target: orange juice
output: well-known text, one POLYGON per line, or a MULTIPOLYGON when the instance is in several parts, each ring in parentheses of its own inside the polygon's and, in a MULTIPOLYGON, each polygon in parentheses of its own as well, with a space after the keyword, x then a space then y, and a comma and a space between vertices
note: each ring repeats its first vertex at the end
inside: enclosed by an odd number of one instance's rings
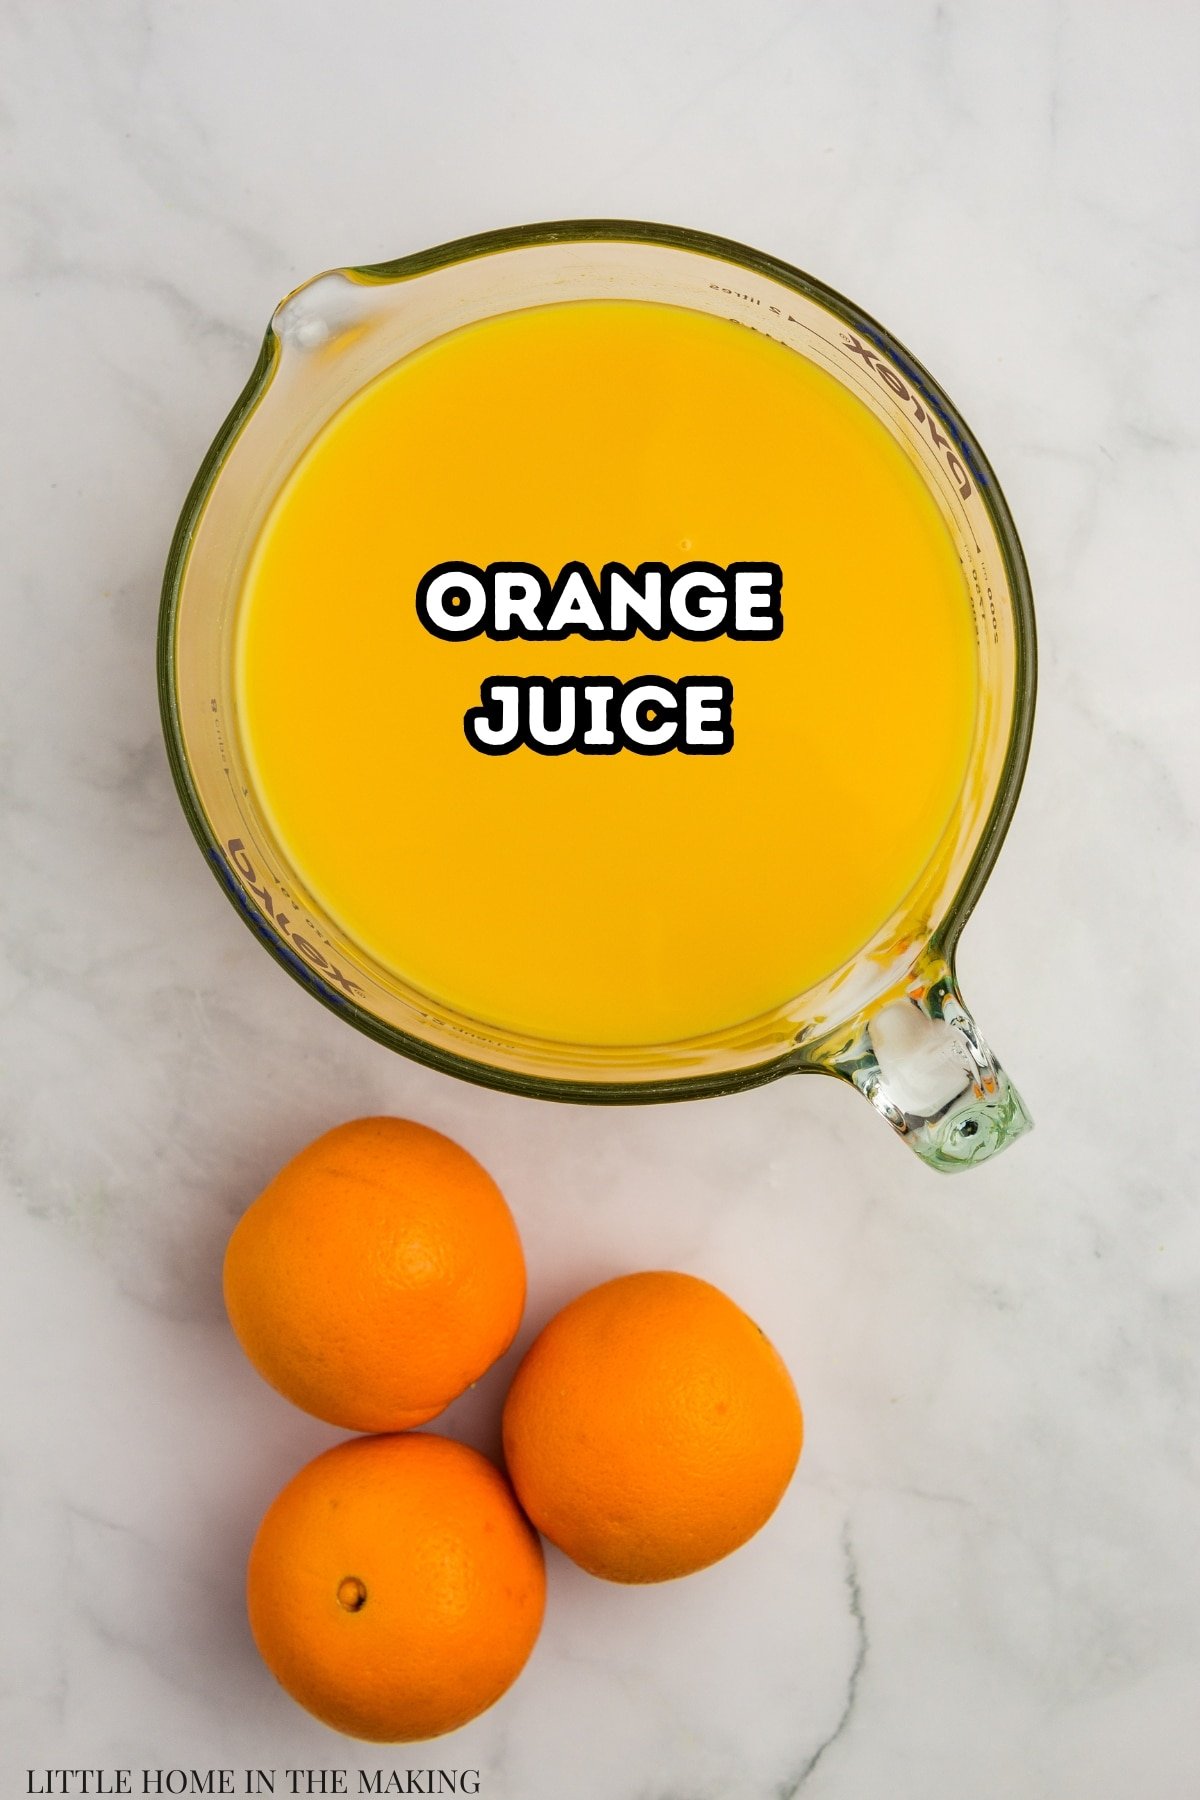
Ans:
POLYGON ((968 590, 948 527, 911 460, 860 400, 813 362, 744 325, 664 304, 612 300, 537 307, 459 328, 407 357, 364 388, 318 434, 284 485, 264 525, 246 578, 238 622, 237 703, 244 754, 264 817, 314 899, 377 962, 440 1004, 499 1028, 579 1045, 665 1044, 725 1029, 779 1007, 843 965, 905 902, 939 846, 963 783, 976 719, 976 663, 968 590), (775 636, 588 635, 437 635, 416 604, 421 584, 440 566, 530 565, 552 580, 571 564, 599 573, 610 566, 776 565, 781 628, 775 636), (490 681, 520 676, 728 686, 731 743, 715 753, 481 751, 464 726, 490 681))

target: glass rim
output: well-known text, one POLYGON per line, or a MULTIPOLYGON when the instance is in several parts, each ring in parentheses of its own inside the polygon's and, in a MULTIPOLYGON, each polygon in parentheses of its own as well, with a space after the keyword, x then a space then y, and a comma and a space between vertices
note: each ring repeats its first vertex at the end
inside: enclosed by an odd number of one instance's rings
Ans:
MULTIPOLYGON (((889 357, 937 407, 938 415, 977 481, 977 491, 995 529, 1012 605, 1015 660, 1012 717, 996 792, 958 887, 922 949, 953 967, 959 937, 985 886, 1011 823, 1027 767, 1035 706, 1037 657, 1032 591, 1025 558, 1007 501, 988 459, 960 412, 922 363, 875 318, 836 290, 792 264, 731 239, 683 227, 609 218, 552 221, 502 228, 459 238, 395 259, 322 271, 292 293, 333 272, 380 286, 508 250, 575 242, 630 242, 695 252, 776 281, 830 311, 889 357)), ((281 352, 272 314, 254 369, 210 445, 188 490, 169 548, 161 591, 157 643, 157 679, 162 726, 170 770, 184 815, 214 875, 245 922, 279 965, 329 1010, 381 1044, 422 1064, 483 1086, 533 1097, 588 1104, 619 1104, 703 1097, 749 1089, 793 1071, 828 1072, 812 1051, 821 1039, 787 1048, 754 1065, 716 1072, 608 1082, 528 1073, 478 1061, 429 1042, 386 1022, 348 997, 334 995, 278 938, 266 920, 238 898, 192 775, 184 741, 175 676, 176 623, 191 542, 206 503, 237 437, 270 383, 281 352)))

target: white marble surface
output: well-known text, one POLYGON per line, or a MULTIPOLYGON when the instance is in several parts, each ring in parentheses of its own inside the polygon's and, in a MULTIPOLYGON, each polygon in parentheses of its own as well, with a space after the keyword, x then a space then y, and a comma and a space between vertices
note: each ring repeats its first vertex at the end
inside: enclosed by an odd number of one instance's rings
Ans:
MULTIPOLYGON (((430 5, 284 0, 9 0, 0 11, 3 237, 4 963, 0 1759, 4 1794, 24 1793, 27 1766, 477 1767, 488 1800, 1143 1800, 1200 1795, 1200 1268, 1189 1035, 1196 1010, 1197 106, 1198 14, 1181 4, 805 4, 430 5), (603 213, 690 223, 775 250, 861 300, 937 371, 993 457, 1023 532, 1039 602, 1044 677, 1032 768, 1011 837, 960 958, 966 993, 1039 1118, 1036 1136, 960 1181, 929 1175, 846 1090, 802 1081, 686 1108, 566 1110, 477 1091, 396 1060, 319 1009, 261 953, 205 871, 176 805, 160 744, 152 665, 158 581, 176 510, 280 293, 323 266, 377 259, 499 223, 603 213), (546 1632, 519 1687, 475 1726, 431 1748, 382 1754, 334 1737, 291 1706, 258 1665, 241 1612, 241 1562, 260 1509, 290 1471, 334 1436, 276 1400, 241 1360, 221 1313, 218 1260, 231 1221, 280 1161, 320 1126, 372 1108, 409 1113, 459 1136, 496 1172, 521 1218, 533 1279, 524 1341, 562 1298, 615 1270, 668 1264, 713 1277, 760 1319, 794 1368, 810 1423, 802 1469, 775 1521, 738 1556, 694 1580, 639 1592, 597 1584, 552 1554, 546 1632)), ((449 1421, 472 1440, 494 1446, 502 1368, 449 1421)))

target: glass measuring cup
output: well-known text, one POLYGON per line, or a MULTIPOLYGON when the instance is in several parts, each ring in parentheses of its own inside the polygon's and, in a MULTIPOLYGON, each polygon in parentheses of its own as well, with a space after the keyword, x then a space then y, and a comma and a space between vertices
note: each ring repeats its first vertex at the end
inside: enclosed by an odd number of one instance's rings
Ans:
POLYGON ((1035 690, 1032 603, 1022 553, 1003 498, 971 433, 925 371, 861 310, 795 269, 737 244, 673 228, 615 221, 578 221, 489 233, 384 265, 325 273, 296 290, 274 313, 256 369, 200 468, 179 523, 166 570, 159 638, 159 678, 165 733, 174 777, 191 826, 230 897, 273 955, 323 1002, 390 1047, 468 1079, 547 1098, 615 1102, 676 1099, 734 1091, 791 1072, 823 1072, 850 1081, 929 1165, 949 1171, 986 1159, 1030 1127, 1027 1112, 962 1003, 952 970, 956 940, 992 866, 1016 801, 1028 748, 1035 690), (543 1041, 464 1015, 380 965, 315 901, 268 826, 242 751, 234 682, 234 630, 245 571, 267 512, 300 455, 352 395, 407 354, 458 326, 528 307, 595 298, 657 301, 751 324, 832 373, 865 402, 919 470, 956 544, 973 607, 980 696, 971 762, 941 842, 912 892, 847 963, 770 1013, 686 1042, 628 1048, 543 1041))

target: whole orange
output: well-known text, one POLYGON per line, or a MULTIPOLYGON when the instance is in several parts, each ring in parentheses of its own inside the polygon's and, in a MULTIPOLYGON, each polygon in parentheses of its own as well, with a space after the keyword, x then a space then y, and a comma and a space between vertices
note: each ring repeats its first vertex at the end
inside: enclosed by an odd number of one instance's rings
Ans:
POLYGON ((401 1431, 434 1418, 509 1348, 525 1305, 525 1266, 515 1223, 495 1182, 468 1152, 428 1127, 392 1117, 355 1120, 329 1131, 290 1161, 245 1212, 229 1240, 224 1267, 225 1302, 235 1333, 260 1374, 294 1403, 327 1422, 362 1431, 401 1431))
POLYGON ((499 1471, 476 1451, 441 1437, 423 1434, 358 1438, 334 1447, 304 1467, 271 1503, 254 1541, 248 1564, 247 1599, 251 1629, 263 1660, 290 1696, 325 1723, 346 1734, 376 1741, 414 1741, 456 1729, 493 1704, 517 1678, 536 1641, 544 1612, 545 1578, 541 1545, 499 1471))
POLYGON ((681 1576, 716 1562, 750 1538, 772 1514, 796 1467, 804 1434, 800 1404, 786 1367, 759 1327, 722 1292, 705 1281, 677 1272, 644 1272, 610 1280, 572 1301, 547 1324, 518 1369, 504 1408, 503 1439, 509 1473, 523 1508, 544 1535, 589 1572, 618 1582, 650 1582, 681 1576))

